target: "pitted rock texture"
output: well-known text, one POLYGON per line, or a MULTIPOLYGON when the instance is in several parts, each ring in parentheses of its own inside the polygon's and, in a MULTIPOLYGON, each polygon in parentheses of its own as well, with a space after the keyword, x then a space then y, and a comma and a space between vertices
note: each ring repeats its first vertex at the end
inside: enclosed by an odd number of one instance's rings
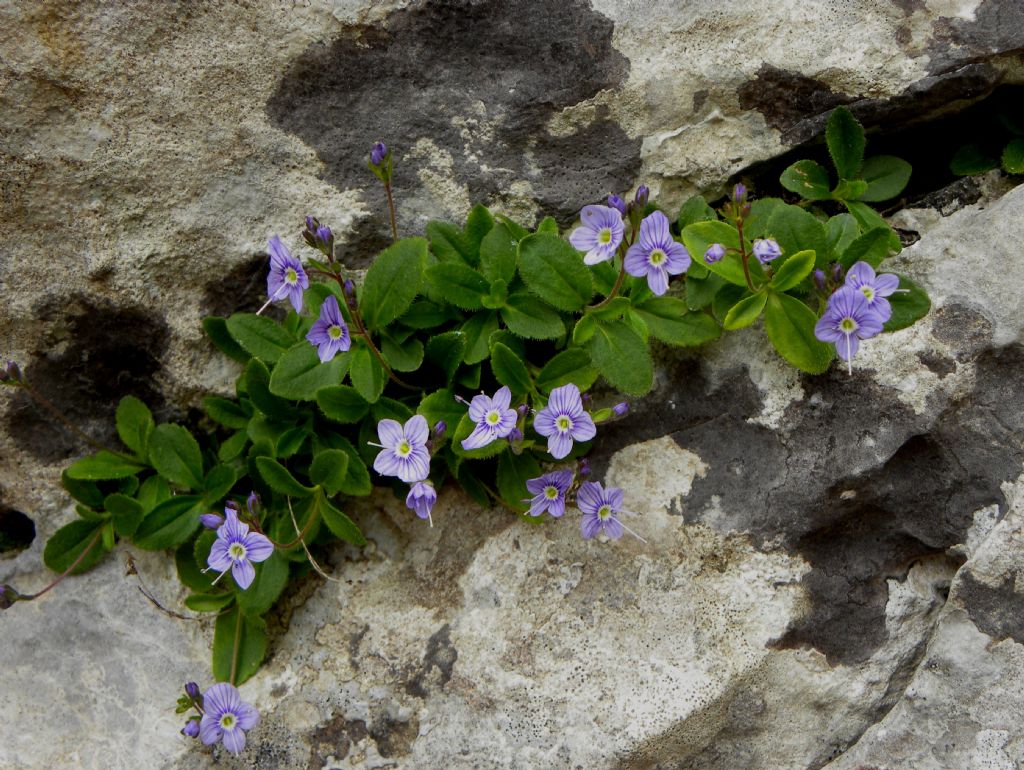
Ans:
MULTIPOLYGON (((755 327, 692 354, 660 351, 656 392, 600 435, 594 476, 625 488, 639 540, 583 543, 574 518, 534 527, 445 489, 430 530, 384 491, 352 507, 372 544, 336 551, 325 566, 335 580, 308 579, 281 602, 268 664, 242 691, 264 714, 241 759, 185 742, 171 705, 184 680, 209 681, 210 624, 164 615, 124 572, 125 546, 94 571, 0 617, 5 656, 0 767, 548 768, 699 769, 1009 768, 1022 762, 1020 550, 1024 317, 1015 274, 1024 192, 992 176, 934 192, 934 200, 894 217, 911 246, 889 264, 926 286, 936 304, 923 323, 865 344, 854 372, 803 378, 780 362, 755 327)), ((163 417, 188 420, 204 391, 229 391, 236 370, 201 339, 200 317, 262 304, 265 237, 278 231, 298 252, 301 217, 310 212, 334 226, 344 258, 358 268, 387 240, 379 189, 363 166, 370 142, 382 138, 395 148, 401 229, 413 234, 428 217, 461 218, 477 198, 527 223, 548 212, 567 222, 579 207, 644 180, 668 209, 818 135, 832 106, 847 103, 875 134, 958 109, 1003 84, 1020 83, 1024 18, 1011 0, 827 0, 814 4, 479 0, 405 2, 129 4, 24 1, 0 7, 0 322, 4 351, 96 438, 109 437, 115 400, 128 392, 145 398, 163 417)), ((66 459, 85 449, 19 396, 0 391, 0 511, 27 513, 37 534, 24 551, 0 555, 0 580, 34 591, 50 579, 39 563, 46 538, 74 515, 58 484, 66 459)), ((165 607, 182 607, 166 557, 132 554, 147 588, 165 607)))

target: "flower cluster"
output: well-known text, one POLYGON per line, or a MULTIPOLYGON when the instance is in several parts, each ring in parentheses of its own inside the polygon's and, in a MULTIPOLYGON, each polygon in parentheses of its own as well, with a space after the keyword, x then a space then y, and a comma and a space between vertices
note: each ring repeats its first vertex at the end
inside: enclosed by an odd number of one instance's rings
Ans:
MULTIPOLYGON (((889 274, 877 275, 871 265, 862 261, 853 265, 847 273, 845 283, 829 297, 825 312, 815 326, 815 336, 823 342, 834 343, 838 356, 848 362, 849 370, 852 374, 852 358, 856 355, 860 340, 868 339, 882 333, 884 324, 892 317, 892 307, 886 298, 898 291, 899 281, 897 276, 889 274)), ((816 277, 816 283, 824 280, 816 277)))
POLYGON ((254 728, 259 722, 259 712, 251 705, 242 701, 239 691, 231 684, 222 682, 214 685, 201 695, 197 683, 190 682, 185 685, 185 696, 179 700, 178 712, 183 713, 193 708, 198 713, 189 718, 181 733, 187 737, 198 737, 207 745, 222 743, 229 752, 238 755, 246 746, 246 733, 254 728))

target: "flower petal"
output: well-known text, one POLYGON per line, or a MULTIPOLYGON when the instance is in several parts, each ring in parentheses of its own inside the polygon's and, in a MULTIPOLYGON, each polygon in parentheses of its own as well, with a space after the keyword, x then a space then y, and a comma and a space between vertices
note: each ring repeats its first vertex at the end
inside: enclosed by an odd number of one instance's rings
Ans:
POLYGON ((494 430, 486 424, 476 425, 476 427, 467 438, 462 440, 461 444, 464 450, 472 450, 479 449, 492 443, 496 438, 494 430))
POLYGON ((654 267, 652 266, 647 273, 647 281, 651 290, 655 295, 660 296, 666 293, 668 286, 668 275, 664 269, 660 267, 654 267))
POLYGON ((581 531, 584 539, 592 539, 601 531, 602 523, 599 517, 595 513, 584 515, 581 520, 581 531))
POLYGON ((223 734, 223 744, 228 751, 236 755, 241 753, 245 746, 246 742, 246 733, 241 729, 236 727, 230 730, 225 730, 223 734))
POLYGON ((219 726, 218 718, 216 718, 208 711, 202 718, 200 722, 200 731, 199 736, 203 743, 207 745, 211 745, 220 741, 222 732, 219 726))
POLYGON ((584 257, 584 264, 591 266, 610 260, 614 257, 614 249, 610 250, 604 247, 595 247, 588 252, 584 257))
POLYGON ((610 487, 604 490, 604 496, 605 500, 611 507, 613 512, 617 513, 622 511, 624 504, 624 494, 622 488, 610 487))
POLYGON ((233 563, 232 568, 232 575, 239 587, 244 590, 249 588, 255 578, 255 569, 252 563, 248 559, 244 559, 233 563))
POLYGON ((598 244, 596 230, 586 226, 577 227, 570 235, 569 240, 572 246, 579 251, 588 252, 595 248, 598 244))
POLYGON ((503 386, 498 389, 492 399, 492 409, 505 410, 509 409, 511 400, 511 392, 509 386, 503 386))
POLYGON ((227 570, 232 566, 233 562, 228 554, 228 540, 218 538, 213 544, 207 559, 207 563, 210 568, 219 572, 223 572, 227 570))
POLYGON ((398 446, 405 438, 403 427, 398 421, 386 418, 382 420, 378 423, 377 429, 379 440, 383 446, 393 448, 398 446))
POLYGON ((207 714, 212 714, 215 720, 219 720, 220 716, 227 711, 234 711, 241 702, 241 698, 236 687, 228 683, 222 682, 210 687, 203 695, 205 710, 207 714))
POLYGON ((646 275, 650 268, 649 259, 650 251, 645 249, 641 244, 635 242, 627 251, 624 263, 626 272, 632 276, 639 277, 646 275))
POLYGON ((598 510, 604 503, 603 491, 600 483, 585 481, 582 484, 576 495, 576 504, 582 513, 596 515, 598 510))
POLYGON ((676 275, 681 274, 687 271, 692 262, 692 258, 686 248, 678 242, 672 241, 665 250, 666 251, 667 259, 663 266, 666 271, 672 275, 676 275))
POLYGON ((842 360, 847 361, 851 360, 856 354, 859 347, 859 341, 855 334, 843 334, 841 339, 835 342, 837 354, 842 360))
POLYGON ((413 449, 412 453, 402 462, 399 470, 398 477, 407 483, 413 483, 425 480, 429 474, 429 461, 430 457, 425 447, 419 447, 413 449))
POLYGON ((482 394, 474 397, 471 401, 468 412, 470 419, 477 424, 483 420, 487 412, 491 410, 491 398, 482 394))
POLYGON ((571 436, 567 433, 561 433, 557 431, 548 437, 548 452, 556 459, 561 459, 567 456, 572 450, 573 442, 571 436))
POLYGON ((611 539, 617 540, 623 535, 623 527, 616 517, 612 516, 604 522, 604 533, 611 539))
POLYGON ((555 413, 549 405, 538 412, 534 417, 533 426, 537 433, 543 436, 549 436, 557 431, 555 423, 555 413))
POLYGON ((374 469, 378 474, 386 476, 398 476, 400 471, 401 462, 392 449, 383 449, 376 457, 373 465, 374 469))
POLYGON ((864 285, 874 286, 875 282, 875 272, 869 263, 863 261, 859 261, 851 267, 847 273, 845 284, 853 288, 859 288, 864 285))
POLYGON ((238 725, 243 731, 248 731, 254 728, 259 722, 260 718, 259 711, 254 707, 247 703, 241 703, 237 709, 236 714, 238 721, 238 725))
POLYGON ((564 514, 566 505, 564 497, 560 497, 550 501, 547 507, 549 513, 552 517, 559 518, 564 514))
POLYGON ((270 540, 264 535, 257 533, 250 533, 243 542, 246 549, 248 559, 254 562, 262 562, 269 558, 273 553, 274 547, 270 540))
POLYGON ((405 423, 404 430, 405 439, 414 447, 425 446, 429 436, 429 427, 426 418, 422 415, 416 414, 405 423))
POLYGON ((577 441, 588 441, 594 438, 596 434, 596 426, 591 415, 584 412, 575 419, 571 433, 573 439, 577 441))
POLYGON ((898 276, 891 274, 879 274, 875 280, 875 286, 876 294, 882 297, 888 297, 898 289, 899 285, 899 280, 898 276))

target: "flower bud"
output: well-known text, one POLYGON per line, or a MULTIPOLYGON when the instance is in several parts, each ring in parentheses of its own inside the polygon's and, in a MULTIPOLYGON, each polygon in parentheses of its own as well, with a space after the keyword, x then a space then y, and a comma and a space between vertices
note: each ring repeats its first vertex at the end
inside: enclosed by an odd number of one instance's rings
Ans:
POLYGON ((625 415, 629 412, 629 402, 621 402, 613 406, 612 410, 616 416, 621 417, 625 415))
POLYGON ((719 262, 726 255, 726 250, 723 244, 717 243, 713 243, 704 254, 705 263, 712 264, 719 262))
POLYGON ((328 246, 333 245, 333 233, 329 226, 321 224, 316 229, 316 237, 319 242, 323 243, 325 247, 328 246))
POLYGON ((521 418, 527 415, 529 411, 529 406, 525 403, 517 407, 517 415, 521 418))
POLYGON ((381 166, 385 159, 388 153, 388 147, 382 142, 376 142, 373 146, 371 152, 371 163, 376 166, 381 166))
POLYGON ((781 256, 781 249, 777 243, 771 239, 757 239, 753 245, 753 253, 762 264, 767 264, 781 256))
POLYGON ((218 514, 212 513, 207 513, 200 516, 200 521, 203 526, 214 530, 219 528, 224 522, 224 518, 218 514))
POLYGON ((447 429, 447 425, 445 421, 441 420, 436 423, 433 428, 433 436, 434 440, 438 440, 442 439, 445 434, 447 429))
POLYGON ((591 471, 590 466, 589 460, 585 457, 580 459, 579 464, 578 470, 580 477, 585 477, 589 476, 591 471))
POLYGON ((647 205, 649 198, 649 188, 645 185, 641 185, 637 190, 635 194, 635 202, 638 207, 642 208, 647 205))
POLYGON ((255 517, 259 515, 258 514, 261 502, 259 495, 254 491, 250 493, 247 499, 247 508, 250 514, 255 517))
POLYGON ((836 283, 842 282, 844 278, 844 271, 842 265, 838 263, 834 263, 831 272, 833 281, 836 283))
POLYGON ((823 292, 827 291, 827 278, 823 270, 819 269, 815 269, 812 276, 813 282, 818 291, 823 292))
POLYGON ((190 719, 181 731, 182 734, 187 737, 194 738, 198 737, 200 730, 199 721, 196 719, 190 719))
POLYGON ((508 435, 508 439, 509 443, 514 443, 523 440, 523 435, 522 431, 518 428, 513 428, 508 435))
POLYGON ((319 225, 319 221, 314 217, 308 214, 305 218, 306 228, 310 233, 315 233, 319 225))
POLYGON ((615 194, 610 194, 607 200, 608 207, 614 208, 619 211, 621 215, 625 216, 627 212, 627 204, 621 197, 615 194))
POLYGON ((201 693, 198 684, 194 682, 189 682, 185 684, 185 692, 189 699, 195 701, 200 697, 201 693))
POLYGON ((745 202, 747 194, 747 188, 741 183, 735 185, 733 192, 733 200, 737 205, 741 205, 745 202))

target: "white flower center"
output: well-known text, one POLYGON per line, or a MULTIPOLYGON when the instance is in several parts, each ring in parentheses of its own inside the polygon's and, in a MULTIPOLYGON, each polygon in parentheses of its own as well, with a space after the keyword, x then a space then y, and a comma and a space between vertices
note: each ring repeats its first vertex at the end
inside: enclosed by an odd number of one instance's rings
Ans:
POLYGON ((337 325, 332 325, 328 330, 328 335, 331 339, 336 340, 340 339, 342 336, 342 329, 337 325))
POLYGON ((501 420, 501 416, 498 410, 492 410, 486 414, 485 420, 489 425, 493 426, 497 426, 501 420))
POLYGON ((611 228, 606 227, 599 230, 598 235, 598 242, 603 245, 611 244, 612 238, 612 232, 611 228))
POLYGON ((247 555, 247 550, 243 543, 235 542, 230 545, 228 550, 231 558, 235 561, 241 561, 246 559, 247 555))
POLYGON ((556 486, 546 486, 544 490, 544 494, 547 499, 552 500, 556 500, 559 496, 559 492, 556 486))
POLYGON ((607 520, 612 516, 612 510, 609 504, 605 504, 598 509, 597 514, 598 518, 602 520, 602 521, 607 520))
POLYGON ((290 285, 293 285, 297 283, 297 271, 293 268, 287 268, 285 272, 285 282, 290 285))
POLYGON ((842 332, 846 334, 850 334, 854 332, 859 328, 859 324, 851 317, 848 316, 843 318, 839 323, 839 327, 842 332))
POLYGON ((558 430, 563 433, 570 431, 573 426, 573 421, 568 416, 562 415, 557 418, 555 422, 558 430))
POLYGON ((873 288, 865 285, 861 287, 861 291, 870 303, 875 298, 875 292, 873 288))
POLYGON ((229 712, 222 715, 219 721, 219 726, 224 730, 232 730, 236 725, 237 720, 234 714, 229 712))
POLYGON ((649 261, 652 266, 657 266, 666 260, 667 256, 665 251, 659 248, 653 250, 650 255, 649 261))
POLYGON ((397 446, 395 452, 402 457, 407 457, 411 452, 412 448, 410 444, 407 440, 402 440, 397 446))

